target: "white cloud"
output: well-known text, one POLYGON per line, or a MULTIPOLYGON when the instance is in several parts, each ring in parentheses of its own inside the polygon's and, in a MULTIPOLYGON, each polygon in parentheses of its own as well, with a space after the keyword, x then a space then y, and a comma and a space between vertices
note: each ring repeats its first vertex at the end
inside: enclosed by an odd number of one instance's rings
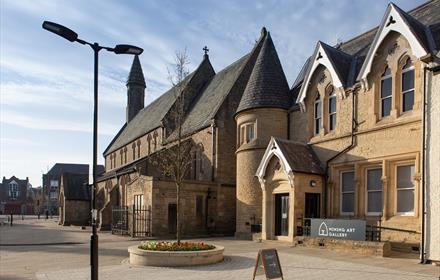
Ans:
MULTIPOLYGON (((24 128, 43 130, 70 131, 83 132, 92 133, 92 122, 90 121, 86 122, 63 120, 60 119, 55 116, 48 118, 43 118, 35 116, 30 116, 26 114, 15 112, 11 110, 2 110, 0 122, 6 124, 15 125, 24 128)), ((98 131, 100 135, 108 135, 112 136, 117 132, 120 127, 118 125, 110 124, 105 122, 103 123, 99 123, 98 131)))

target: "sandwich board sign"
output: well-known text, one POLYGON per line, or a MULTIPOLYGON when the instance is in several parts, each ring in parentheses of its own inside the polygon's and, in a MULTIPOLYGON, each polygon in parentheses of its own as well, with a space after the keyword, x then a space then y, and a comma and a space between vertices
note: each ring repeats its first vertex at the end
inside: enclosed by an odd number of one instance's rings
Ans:
POLYGON ((255 279, 256 275, 260 275, 264 274, 266 277, 266 279, 274 279, 279 278, 284 279, 277 251, 276 249, 263 249, 259 251, 257 257, 253 275, 253 279, 255 279))

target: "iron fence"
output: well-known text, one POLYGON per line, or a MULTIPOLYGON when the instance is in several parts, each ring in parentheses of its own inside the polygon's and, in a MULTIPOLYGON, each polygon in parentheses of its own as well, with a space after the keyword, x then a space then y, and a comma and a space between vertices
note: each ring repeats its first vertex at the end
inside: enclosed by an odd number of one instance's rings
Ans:
POLYGON ((132 207, 122 206, 112 206, 112 224, 111 228, 112 234, 129 235, 133 237, 144 237, 151 236, 151 211, 149 207, 145 206, 137 206, 133 205, 132 207))

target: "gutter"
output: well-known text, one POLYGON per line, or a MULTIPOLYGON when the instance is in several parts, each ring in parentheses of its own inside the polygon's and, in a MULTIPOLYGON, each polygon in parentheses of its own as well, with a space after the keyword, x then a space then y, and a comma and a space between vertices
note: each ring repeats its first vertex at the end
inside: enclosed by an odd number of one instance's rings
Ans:
POLYGON ((356 131, 358 125, 355 116, 355 99, 356 93, 353 89, 352 94, 352 127, 350 135, 351 137, 351 144, 326 161, 324 173, 324 218, 327 218, 328 214, 328 183, 329 175, 328 177, 329 163, 332 161, 350 150, 356 145, 355 140, 355 129, 356 131))
POLYGON ((431 68, 425 66, 423 69, 423 78, 424 76, 423 85, 423 98, 422 129, 422 210, 421 233, 421 249, 420 264, 427 264, 431 262, 426 259, 425 245, 425 241, 426 229, 425 231, 426 223, 426 217, 427 213, 425 203, 426 205, 426 176, 425 178, 426 168, 426 124, 427 100, 426 79, 427 81, 427 71, 434 73, 440 72, 440 65, 431 68))

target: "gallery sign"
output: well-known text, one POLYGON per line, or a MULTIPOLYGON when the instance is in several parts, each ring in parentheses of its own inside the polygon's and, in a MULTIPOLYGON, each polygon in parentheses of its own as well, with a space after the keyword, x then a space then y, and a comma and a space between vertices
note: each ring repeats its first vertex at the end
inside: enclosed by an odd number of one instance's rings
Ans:
POLYGON ((354 240, 365 241, 366 235, 366 221, 364 220, 335 219, 311 219, 310 237, 318 237, 349 240, 354 240))

